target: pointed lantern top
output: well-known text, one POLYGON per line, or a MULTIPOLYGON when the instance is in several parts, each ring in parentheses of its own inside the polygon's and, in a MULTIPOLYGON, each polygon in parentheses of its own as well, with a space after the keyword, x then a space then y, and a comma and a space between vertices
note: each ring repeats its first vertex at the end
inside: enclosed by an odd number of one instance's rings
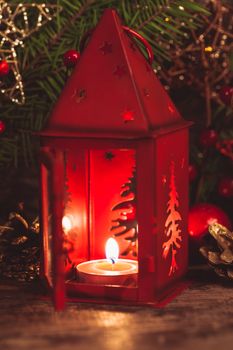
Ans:
POLYGON ((96 137, 100 134, 122 135, 131 137, 142 136, 162 128, 182 123, 182 119, 168 95, 157 78, 147 60, 138 48, 136 43, 125 31, 115 10, 107 9, 104 13, 93 33, 72 74, 65 86, 59 99, 55 106, 47 126, 42 134, 49 135, 63 135, 78 134, 82 135, 87 134, 96 137))

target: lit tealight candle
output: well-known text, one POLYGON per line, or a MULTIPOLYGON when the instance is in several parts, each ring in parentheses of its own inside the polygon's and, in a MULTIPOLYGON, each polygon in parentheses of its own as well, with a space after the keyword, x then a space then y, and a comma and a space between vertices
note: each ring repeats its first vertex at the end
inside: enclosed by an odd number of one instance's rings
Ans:
POLYGON ((82 263, 77 265, 78 277, 81 282, 89 283, 93 284, 110 285, 136 285, 137 281, 138 267, 138 262, 133 260, 127 259, 118 259, 119 253, 119 248, 117 243, 115 239, 109 238, 106 244, 105 249, 106 255, 106 259, 93 260, 82 263))

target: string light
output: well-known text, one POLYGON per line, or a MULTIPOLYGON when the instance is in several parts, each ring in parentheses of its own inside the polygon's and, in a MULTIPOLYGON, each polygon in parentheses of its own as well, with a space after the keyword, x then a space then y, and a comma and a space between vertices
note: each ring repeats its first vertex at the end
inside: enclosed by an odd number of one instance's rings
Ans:
POLYGON ((204 48, 204 51, 207 52, 212 52, 213 50, 214 49, 210 46, 208 46, 204 48))
POLYGON ((60 7, 55 5, 35 4, 23 4, 23 3, 11 5, 5 0, 0 0, 0 23, 1 27, 0 36, 0 60, 5 59, 10 66, 14 78, 13 82, 7 84, 6 81, 0 81, 0 91, 12 101, 17 104, 25 104, 25 97, 23 84, 16 52, 17 47, 23 47, 24 43, 24 39, 28 37, 39 29, 43 25, 49 21, 51 21, 55 15, 60 9, 60 7), (29 19, 32 14, 38 18, 33 21, 33 25, 29 23, 29 19))

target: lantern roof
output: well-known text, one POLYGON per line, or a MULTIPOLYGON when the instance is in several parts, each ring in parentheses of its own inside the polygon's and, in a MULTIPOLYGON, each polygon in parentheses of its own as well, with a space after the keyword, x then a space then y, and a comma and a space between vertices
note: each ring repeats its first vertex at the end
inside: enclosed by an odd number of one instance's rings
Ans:
POLYGON ((165 128, 173 128, 179 125, 186 125, 167 93, 156 76, 146 57, 142 53, 136 41, 125 31, 115 10, 107 8, 92 34, 79 60, 65 86, 51 114, 46 127, 41 135, 88 135, 96 137, 102 135, 117 136, 121 135, 125 137, 145 136, 149 133, 165 128))

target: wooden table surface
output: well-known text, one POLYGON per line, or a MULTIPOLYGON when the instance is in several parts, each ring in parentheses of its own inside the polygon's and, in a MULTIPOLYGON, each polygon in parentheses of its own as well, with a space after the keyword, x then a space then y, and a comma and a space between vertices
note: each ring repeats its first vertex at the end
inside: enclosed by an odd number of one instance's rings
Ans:
POLYGON ((55 313, 49 300, 42 300, 36 292, 36 284, 23 284, 3 281, 0 287, 0 350, 49 350, 53 349, 60 350, 76 349, 87 350, 119 350, 176 349, 199 350, 204 349, 209 350, 220 349, 224 350, 233 349, 233 283, 225 282, 218 278, 210 271, 206 269, 195 269, 188 274, 192 281, 192 285, 163 309, 153 309, 146 307, 111 306, 107 305, 81 304, 70 303, 65 311, 61 313, 55 313))

